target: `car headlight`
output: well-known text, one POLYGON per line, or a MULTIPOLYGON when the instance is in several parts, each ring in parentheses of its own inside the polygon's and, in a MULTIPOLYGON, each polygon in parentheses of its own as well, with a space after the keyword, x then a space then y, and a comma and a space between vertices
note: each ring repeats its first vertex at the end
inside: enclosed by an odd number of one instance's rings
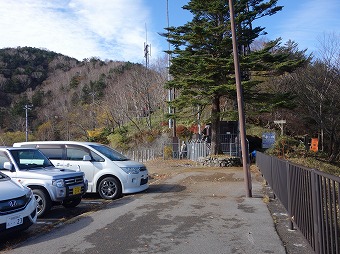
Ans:
POLYGON ((52 180, 52 185, 60 188, 66 186, 64 184, 64 180, 63 179, 60 179, 56 180, 52 180))
POLYGON ((122 169, 125 173, 130 174, 139 174, 140 171, 139 168, 133 167, 123 167, 122 169))
POLYGON ((33 193, 31 189, 29 188, 27 188, 26 196, 26 200, 27 199, 29 200, 33 198, 33 193))

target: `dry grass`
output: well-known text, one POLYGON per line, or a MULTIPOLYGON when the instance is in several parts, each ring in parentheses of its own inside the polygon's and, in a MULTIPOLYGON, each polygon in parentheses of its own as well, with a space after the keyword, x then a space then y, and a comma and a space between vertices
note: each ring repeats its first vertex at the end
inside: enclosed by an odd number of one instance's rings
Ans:
POLYGON ((302 157, 298 158, 289 158, 289 161, 293 161, 292 162, 297 164, 307 166, 305 167, 316 169, 333 175, 340 176, 340 167, 339 165, 331 164, 321 158, 315 157, 302 157))
POLYGON ((264 195, 262 199, 265 204, 268 204, 270 201, 270 197, 268 195, 264 195))

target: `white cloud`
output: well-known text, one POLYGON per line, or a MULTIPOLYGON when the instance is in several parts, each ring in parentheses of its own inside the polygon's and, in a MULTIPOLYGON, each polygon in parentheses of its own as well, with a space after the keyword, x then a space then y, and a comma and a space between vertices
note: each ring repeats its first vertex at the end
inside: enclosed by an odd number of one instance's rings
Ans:
MULTIPOLYGON (((60 0, 56 1, 46 0, 18 0, 12 1, 0 0, 0 28, 3 35, 0 41, 0 48, 8 47, 29 46, 40 48, 44 48, 82 60, 83 58, 98 57, 102 59, 123 60, 127 60, 135 62, 139 62, 143 61, 143 45, 145 41, 145 25, 149 20, 150 13, 143 5, 142 0, 99 0, 94 1, 82 0, 60 0)), ((151 43, 155 38, 150 38, 151 43)))

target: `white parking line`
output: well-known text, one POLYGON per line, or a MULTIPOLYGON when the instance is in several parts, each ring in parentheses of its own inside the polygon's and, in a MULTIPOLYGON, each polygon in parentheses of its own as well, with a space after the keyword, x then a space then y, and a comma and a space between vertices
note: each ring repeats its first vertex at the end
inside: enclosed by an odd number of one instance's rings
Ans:
POLYGON ((53 224, 53 222, 43 221, 37 221, 36 225, 37 224, 45 224, 49 225, 53 224))
POLYGON ((82 200, 82 203, 87 204, 102 204, 105 202, 99 201, 86 201, 82 200))

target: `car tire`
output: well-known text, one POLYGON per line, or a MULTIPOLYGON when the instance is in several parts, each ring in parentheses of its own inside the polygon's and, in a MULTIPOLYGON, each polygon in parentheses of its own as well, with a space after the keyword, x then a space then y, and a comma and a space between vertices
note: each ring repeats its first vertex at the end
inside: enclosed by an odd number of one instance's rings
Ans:
POLYGON ((104 199, 116 199, 122 196, 122 188, 120 183, 116 178, 112 177, 106 177, 101 180, 99 186, 99 195, 104 199))
POLYGON ((62 205, 66 208, 73 208, 80 204, 81 200, 81 198, 76 198, 78 199, 68 200, 63 202, 62 205))
POLYGON ((45 214, 49 212, 52 206, 52 203, 50 198, 48 194, 44 190, 40 189, 33 189, 33 194, 37 202, 37 216, 40 217, 44 216, 45 214))

